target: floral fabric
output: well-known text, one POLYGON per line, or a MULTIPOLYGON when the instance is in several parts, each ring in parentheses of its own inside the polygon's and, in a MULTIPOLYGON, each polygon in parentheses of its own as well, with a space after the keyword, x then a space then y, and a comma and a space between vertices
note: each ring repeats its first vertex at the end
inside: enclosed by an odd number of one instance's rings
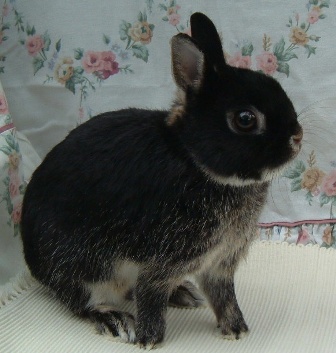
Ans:
POLYGON ((25 188, 23 169, 21 154, 13 122, 9 113, 7 101, 0 82, 0 285, 11 276, 13 276, 19 268, 22 263, 22 256, 19 235, 18 237, 21 212, 22 198, 25 188))
POLYGON ((0 82, 0 208, 1 206, 0 215, 1 227, 2 231, 6 228, 10 228, 14 236, 18 235, 21 213, 22 195, 23 197, 25 187, 23 178, 23 174, 20 151, 13 122, 9 114, 7 101, 0 82))
MULTIPOLYGON (((189 16, 196 11, 204 12, 213 20, 222 36, 226 60, 230 65, 260 71, 277 79, 290 95, 297 110, 304 129, 304 147, 297 160, 273 182, 267 205, 260 219, 260 237, 295 242, 310 242, 333 247, 336 200, 336 146, 335 129, 336 93, 335 89, 336 75, 334 22, 336 18, 336 7, 333 0, 275 0, 269 3, 255 0, 218 1, 164 0, 83 1, 49 0, 0 0, 0 75, 17 128, 27 136, 41 158, 74 127, 101 112, 129 107, 168 109, 175 90, 170 71, 170 38, 179 31, 190 35, 189 16)), ((1 218, 4 214, 4 224, 17 234, 20 202, 24 188, 19 170, 20 155, 15 140, 15 131, 10 128, 1 132, 1 156, 4 168, 1 172, 2 187, 1 218)), ((3 126, 8 125, 7 102, 0 99, 0 111, 5 112, 3 126)))

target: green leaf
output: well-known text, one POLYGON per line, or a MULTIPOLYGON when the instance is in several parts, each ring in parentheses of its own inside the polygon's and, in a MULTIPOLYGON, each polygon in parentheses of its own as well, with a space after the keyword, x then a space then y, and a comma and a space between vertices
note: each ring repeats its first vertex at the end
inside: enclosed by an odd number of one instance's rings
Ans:
POLYGON ((294 58, 296 58, 297 60, 298 56, 292 51, 287 51, 283 53, 282 57, 282 61, 288 61, 294 58))
POLYGON ((84 49, 80 48, 76 48, 78 49, 74 49, 74 57, 77 61, 78 60, 82 59, 84 53, 84 49))
POLYGON ((154 24, 149 24, 149 28, 151 29, 152 32, 154 30, 155 26, 154 24))
POLYGON ((11 149, 12 153, 14 151, 17 151, 17 148, 16 141, 13 135, 11 134, 7 134, 5 138, 6 142, 11 149))
POLYGON ((59 52, 61 48, 61 39, 59 39, 56 43, 55 47, 57 52, 59 52))
POLYGON ((82 75, 84 71, 84 69, 80 66, 78 66, 74 68, 74 73, 78 75, 82 75))
POLYGON ((10 29, 10 24, 8 23, 4 23, 2 26, 2 31, 10 29))
POLYGON ((4 72, 5 67, 1 66, 3 67, 0 67, 0 73, 4 73, 5 71, 4 72))
POLYGON ((309 3, 315 5, 319 4, 318 3, 318 0, 309 0, 309 3))
POLYGON ((302 189, 301 182, 303 180, 299 179, 296 179, 292 181, 291 186, 291 192, 298 191, 302 189))
POLYGON ((26 31, 27 35, 28 35, 32 36, 36 34, 36 31, 34 25, 32 28, 27 22, 26 31))
POLYGON ((330 0, 322 0, 319 7, 322 8, 324 7, 329 8, 330 2, 330 0))
POLYGON ((74 72, 75 73, 71 76, 71 80, 72 80, 74 85, 83 83, 85 80, 82 75, 74 72))
POLYGON ((283 62, 279 61, 281 62, 278 62, 277 72, 278 70, 278 72, 286 74, 287 77, 289 77, 289 68, 290 70, 288 63, 283 62))
POLYGON ((44 46, 43 50, 48 51, 50 47, 51 41, 50 37, 47 31, 42 35, 42 38, 44 42, 44 46))
POLYGON ((294 179, 300 177, 302 173, 307 169, 302 161, 296 161, 296 163, 291 167, 287 169, 283 175, 283 177, 289 178, 290 179, 294 179))
POLYGON ((11 149, 7 146, 2 146, 1 148, 0 146, 0 151, 7 155, 10 155, 12 153, 12 149, 11 149))
POLYGON ((296 169, 300 171, 302 174, 306 169, 304 162, 300 160, 301 161, 296 161, 295 165, 296 169))
POLYGON ((27 183, 24 182, 24 183, 19 186, 20 195, 21 193, 23 195, 25 192, 27 187, 27 183))
POLYGON ((160 10, 166 11, 169 9, 163 4, 159 4, 158 6, 160 10))
POLYGON ((333 198, 326 195, 327 194, 322 193, 320 196, 320 205, 321 207, 327 204, 333 200, 333 198))
POLYGON ((138 44, 134 44, 131 49, 132 49, 133 53, 133 55, 137 58, 139 58, 146 62, 148 61, 148 59, 149 53, 147 47, 143 45, 138 44))
POLYGON ((103 35, 103 40, 106 45, 110 44, 111 40, 112 39, 108 36, 104 34, 103 35))
POLYGON ((292 25, 293 21, 292 23, 292 18, 290 16, 289 21, 290 25, 292 25))
POLYGON ((143 21, 146 22, 147 22, 147 14, 145 9, 142 15, 143 15, 143 21))
POLYGON ((140 11, 137 18, 139 22, 143 22, 144 20, 142 12, 140 11))
POLYGON ((20 233, 20 224, 15 224, 14 227, 14 237, 18 236, 20 233))
POLYGON ((166 16, 165 16, 161 19, 164 21, 168 21, 168 17, 166 16))
POLYGON ((149 12, 152 13, 152 9, 154 4, 154 0, 145 0, 147 7, 149 12))
POLYGON ((312 204, 313 198, 313 196, 311 192, 308 192, 305 197, 311 207, 312 204))
POLYGON ((309 45, 306 45, 304 46, 308 55, 307 57, 309 58, 311 55, 312 54, 316 54, 316 51, 317 47, 313 47, 309 45))
POLYGON ((305 23, 301 23, 300 27, 302 28, 300 29, 305 29, 306 28, 306 24, 305 23))
POLYGON ((130 69, 131 65, 126 65, 125 67, 121 67, 119 68, 120 72, 127 74, 130 73, 134 73, 134 72, 131 68, 130 69))
POLYGON ((33 59, 33 63, 34 75, 43 67, 44 67, 44 61, 40 58, 36 57, 33 59))
POLYGON ((65 87, 66 88, 74 94, 76 93, 75 88, 75 84, 73 80, 71 79, 73 78, 69 79, 67 82, 66 80, 65 87))
POLYGON ((280 61, 284 50, 285 45, 285 41, 283 37, 282 37, 279 42, 278 42, 274 45, 274 49, 273 50, 275 56, 276 56, 280 61))
POLYGON ((12 204, 10 200, 10 197, 7 201, 7 205, 8 213, 11 214, 12 214, 12 213, 14 209, 12 204))
POLYGON ((252 44, 253 43, 251 43, 244 45, 242 48, 242 55, 245 56, 251 56, 252 52, 253 52, 254 48, 252 44))
POLYGON ((325 14, 321 14, 319 17, 319 19, 325 19, 327 16, 325 14))
POLYGON ((119 27, 119 29, 120 39, 124 41, 125 40, 129 39, 129 37, 128 32, 131 27, 131 24, 123 20, 119 27))

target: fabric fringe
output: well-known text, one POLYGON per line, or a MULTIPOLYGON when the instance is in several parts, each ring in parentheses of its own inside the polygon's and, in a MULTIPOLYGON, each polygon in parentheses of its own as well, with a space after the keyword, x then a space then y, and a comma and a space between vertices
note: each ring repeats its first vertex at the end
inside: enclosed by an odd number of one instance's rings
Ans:
POLYGON ((32 287, 38 283, 31 275, 28 270, 28 269, 24 270, 15 277, 7 284, 1 287, 0 298, 0 309, 5 306, 10 302, 17 298, 32 287))

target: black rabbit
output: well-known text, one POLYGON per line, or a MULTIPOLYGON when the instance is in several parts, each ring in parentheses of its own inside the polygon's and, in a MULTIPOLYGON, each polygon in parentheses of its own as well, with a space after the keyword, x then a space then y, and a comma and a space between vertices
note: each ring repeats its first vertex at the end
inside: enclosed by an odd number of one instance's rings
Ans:
POLYGON ((173 74, 178 87, 177 97, 170 111, 128 109, 102 114, 76 128, 49 153, 33 175, 24 197, 21 228, 26 261, 33 276, 50 289, 76 314, 91 319, 102 332, 108 331, 126 341, 137 342, 143 347, 151 348, 163 340, 165 331, 165 318, 168 304, 183 307, 196 307, 203 302, 195 286, 185 280, 186 275, 194 275, 214 312, 222 334, 228 338, 239 339, 248 329, 236 300, 234 288, 234 273, 240 259, 246 255, 249 246, 255 237, 257 220, 264 204, 270 180, 290 161, 296 156, 301 146, 302 130, 292 103, 282 88, 273 78, 250 70, 230 67, 225 62, 220 38, 212 22, 204 14, 196 13, 191 16, 192 38, 182 33, 174 36, 171 43, 173 74), (118 309, 118 302, 132 291, 136 302, 137 318, 118 309))

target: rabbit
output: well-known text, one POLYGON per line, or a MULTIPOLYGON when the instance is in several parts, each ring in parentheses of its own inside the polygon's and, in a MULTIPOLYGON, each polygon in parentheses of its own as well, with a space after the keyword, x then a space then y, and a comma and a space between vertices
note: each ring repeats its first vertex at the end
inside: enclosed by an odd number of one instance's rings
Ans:
POLYGON ((27 187, 23 202, 21 230, 25 259, 32 276, 45 286, 76 315, 91 320, 99 331, 148 349, 156 347, 165 339, 167 305, 188 308, 203 306, 205 297, 215 316, 222 336, 228 339, 239 339, 249 331, 236 299, 234 284, 234 273, 241 259, 245 257, 257 233, 257 221, 265 202, 269 184, 295 157, 301 149, 302 132, 293 104, 278 82, 270 76, 252 70, 232 67, 226 63, 219 34, 211 20, 203 13, 194 13, 190 18, 192 36, 180 33, 171 38, 172 73, 177 85, 176 96, 169 111, 131 108, 100 114, 72 130, 65 139, 52 149, 34 173, 27 187), (134 298, 136 305, 136 317, 120 309, 120 303, 126 298, 134 298), (195 284, 185 279, 194 276, 195 284))

